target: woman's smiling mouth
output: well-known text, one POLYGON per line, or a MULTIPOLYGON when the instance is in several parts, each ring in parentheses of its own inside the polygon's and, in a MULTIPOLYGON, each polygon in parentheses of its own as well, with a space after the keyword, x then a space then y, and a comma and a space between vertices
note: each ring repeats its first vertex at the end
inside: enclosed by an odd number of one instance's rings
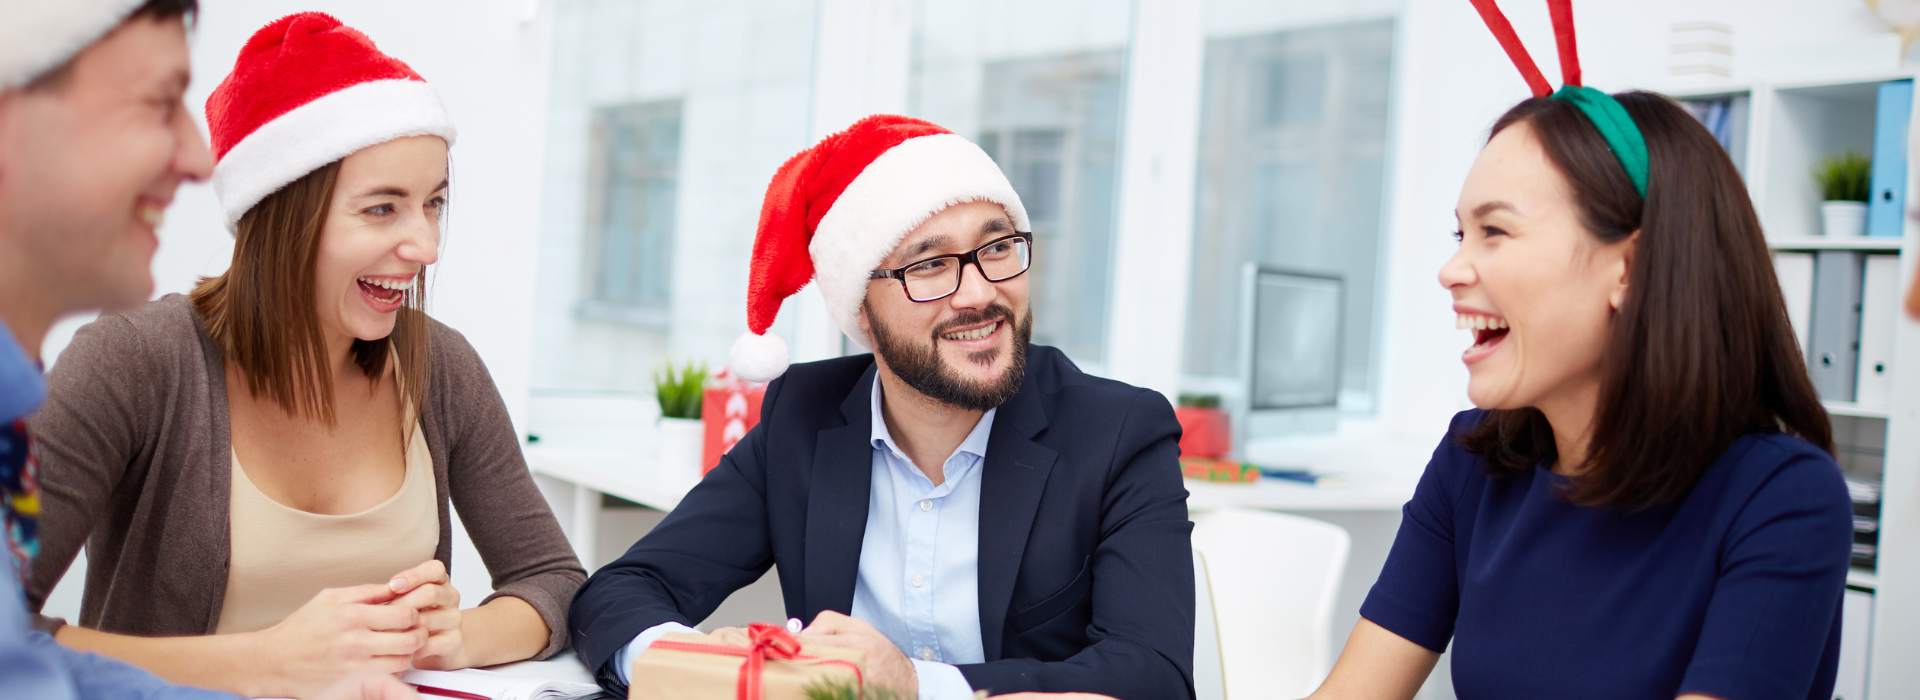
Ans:
POLYGON ((381 313, 390 313, 397 310, 403 303, 407 292, 413 289, 415 277, 409 276, 403 278, 366 276, 357 279, 357 285, 362 295, 373 309, 381 313))
POLYGON ((1475 313, 1459 313, 1456 318, 1456 328, 1473 331, 1475 343, 1462 354, 1462 361, 1470 366, 1490 356, 1501 345, 1510 332, 1510 326, 1507 320, 1501 317, 1475 313))

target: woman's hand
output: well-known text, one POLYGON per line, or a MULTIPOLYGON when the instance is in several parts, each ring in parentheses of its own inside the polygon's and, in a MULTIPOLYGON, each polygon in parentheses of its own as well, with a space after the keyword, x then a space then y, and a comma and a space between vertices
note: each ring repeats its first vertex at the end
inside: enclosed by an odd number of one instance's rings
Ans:
POLYGON ((411 608, 419 612, 420 625, 427 633, 426 643, 412 655, 412 666, 420 669, 453 670, 472 666, 463 634, 459 592, 452 586, 445 565, 437 560, 430 560, 397 575, 389 582, 389 588, 400 596, 391 605, 411 608))
POLYGON ((413 607, 386 604, 395 599, 395 593, 385 584, 366 585, 324 590, 278 624, 257 633, 258 665, 254 673, 265 682, 257 694, 307 697, 347 675, 369 669, 390 675, 407 669, 414 653, 420 650, 429 635, 420 625, 420 613, 413 607))

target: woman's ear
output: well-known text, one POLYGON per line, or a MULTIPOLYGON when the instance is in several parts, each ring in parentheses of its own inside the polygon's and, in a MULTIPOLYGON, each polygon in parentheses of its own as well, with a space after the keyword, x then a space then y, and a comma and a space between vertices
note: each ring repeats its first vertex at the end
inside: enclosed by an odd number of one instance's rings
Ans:
POLYGON ((1642 233, 1636 230, 1625 239, 1611 245, 1608 276, 1609 284, 1609 303, 1612 310, 1618 312, 1626 299, 1639 237, 1642 233))

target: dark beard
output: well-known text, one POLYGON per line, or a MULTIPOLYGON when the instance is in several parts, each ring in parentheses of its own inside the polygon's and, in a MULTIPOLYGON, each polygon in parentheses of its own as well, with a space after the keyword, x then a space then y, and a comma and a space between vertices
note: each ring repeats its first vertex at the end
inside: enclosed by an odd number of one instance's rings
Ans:
MULTIPOLYGON (((1013 312, 1002 304, 992 304, 983 312, 966 312, 935 329, 924 346, 889 332, 869 305, 867 313, 875 344, 875 352, 892 372, 908 386, 930 399, 962 409, 984 411, 998 406, 1016 394, 1023 381, 1032 324, 1031 309, 1018 323, 1012 322, 1013 312), (1000 379, 983 386, 965 380, 944 364, 937 350, 938 337, 956 327, 976 325, 996 318, 1011 325, 1014 332, 1009 369, 1000 379)), ((1000 350, 996 348, 967 354, 967 361, 987 366, 996 360, 1000 350)))

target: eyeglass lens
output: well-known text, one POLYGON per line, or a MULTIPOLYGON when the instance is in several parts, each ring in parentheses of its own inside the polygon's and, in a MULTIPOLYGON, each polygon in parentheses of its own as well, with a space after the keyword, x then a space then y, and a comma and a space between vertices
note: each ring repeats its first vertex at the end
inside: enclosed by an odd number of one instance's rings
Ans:
MULTIPOLYGON (((909 297, 916 301, 927 301, 950 295, 958 290, 961 279, 961 256, 943 256, 924 261, 905 270, 903 277, 909 297)), ((1027 270, 1030 264, 1030 249, 1027 240, 1015 238, 995 242, 976 250, 980 270, 989 282, 999 282, 1019 275, 1027 270)))

